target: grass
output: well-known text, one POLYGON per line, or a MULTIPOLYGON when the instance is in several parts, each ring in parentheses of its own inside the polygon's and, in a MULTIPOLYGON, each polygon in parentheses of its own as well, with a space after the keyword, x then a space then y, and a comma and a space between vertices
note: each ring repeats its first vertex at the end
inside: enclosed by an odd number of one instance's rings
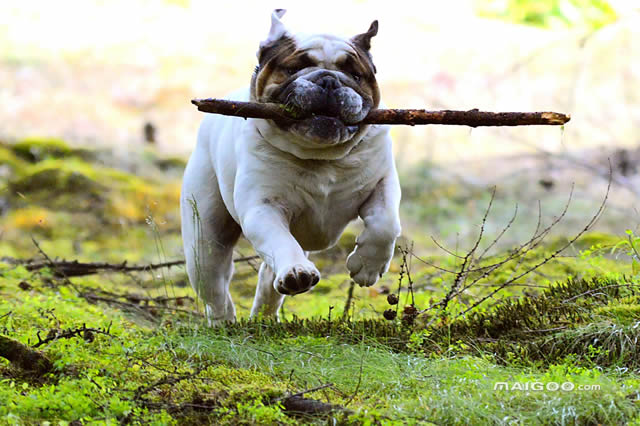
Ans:
MULTIPOLYGON (((391 270, 375 288, 355 288, 349 320, 342 320, 349 284, 343 261, 353 246, 357 228, 347 231, 336 248, 313 256, 324 278, 312 292, 287 299, 281 324, 265 320, 246 321, 255 288, 255 265, 239 262, 231 290, 241 321, 215 330, 206 326, 182 268, 133 274, 102 274, 68 279, 57 277, 52 269, 30 271, 6 258, 0 264, 0 333, 28 345, 85 326, 109 333, 81 333, 70 338, 55 338, 37 348, 53 361, 54 369, 41 377, 19 369, 0 357, 0 423, 27 424, 58 422, 157 424, 324 424, 331 422, 354 424, 629 424, 640 422, 639 365, 637 343, 640 320, 639 277, 633 268, 632 234, 624 236, 590 232, 572 246, 574 255, 553 260, 466 315, 456 318, 469 304, 490 292, 517 269, 531 266, 568 240, 561 233, 530 252, 519 264, 511 262, 452 301, 446 312, 435 310, 417 317, 413 323, 401 320, 404 307, 412 301, 407 290, 407 271, 401 256, 393 260, 391 270), (347 407, 350 411, 315 417, 293 417, 285 410, 284 397, 327 384, 307 397, 347 407), (402 278, 397 320, 383 320, 388 294, 397 292, 402 278), (549 389, 567 383, 575 387, 570 391, 549 389), (506 382, 511 389, 494 389, 499 382, 506 382)), ((125 168, 110 167, 100 153, 82 157, 54 142, 55 150, 43 149, 39 140, 38 152, 54 152, 33 158, 23 156, 14 146, 0 146, 0 161, 16 171, 0 182, 10 207, 0 218, 3 254, 26 258, 40 255, 30 239, 34 237, 49 256, 87 261, 145 262, 170 260, 181 256, 177 221, 169 195, 180 174, 163 176, 158 170, 164 162, 148 153, 143 161, 148 167, 134 176, 125 168), (74 171, 103 186, 103 203, 84 210, 79 194, 58 181, 65 206, 49 202, 47 191, 26 185, 24 193, 10 190, 16 182, 27 182, 43 170, 74 171), (147 211, 147 217, 120 221, 104 220, 115 200, 147 211)), ((412 258, 410 268, 417 308, 424 309, 444 297, 453 281, 452 275, 412 258)), ((423 200, 417 185, 407 192, 408 222, 423 223, 418 211, 423 200)), ((460 258, 432 251, 423 256, 431 263, 450 270, 460 266, 460 258)), ((238 245, 237 256, 252 254, 246 241, 238 245)), ((475 195, 471 194, 457 206, 460 212, 475 195)), ((485 261, 499 260, 502 247, 485 261)), ((464 193, 443 184, 439 190, 464 193)), ((460 240, 459 252, 473 240, 460 240)), ((25 141, 18 149, 32 152, 25 141)))
MULTIPOLYGON (((110 327, 113 337, 97 335, 92 342, 79 338, 52 341, 43 348, 54 361, 54 374, 36 378, 25 377, 4 363, 0 368, 2 375, 0 414, 5 420, 37 421, 42 419, 150 422, 197 421, 196 419, 227 423, 266 423, 291 421, 272 400, 291 393, 329 383, 334 385, 314 397, 353 408, 352 422, 374 421, 408 423, 434 422, 451 424, 466 423, 471 419, 484 424, 516 422, 550 424, 622 424, 638 415, 636 393, 640 378, 627 369, 598 366, 597 353, 588 365, 570 354, 549 365, 521 365, 527 358, 500 363, 487 350, 453 342, 445 353, 425 352, 416 343, 418 335, 385 323, 378 325, 378 334, 371 332, 371 326, 315 320, 276 324, 262 322, 242 323, 228 329, 209 329, 199 320, 174 314, 163 316, 158 326, 142 327, 141 322, 105 305, 89 305, 74 290, 44 273, 37 277, 20 268, 4 266, 2 270, 3 294, 8 302, 0 308, 1 325, 9 336, 31 343, 37 341, 36 332, 76 326, 110 327), (493 390, 497 382, 520 383, 571 383, 576 386, 597 385, 599 390, 565 392, 493 390), (165 377, 189 373, 189 380, 155 388, 144 397, 166 409, 145 411, 133 397, 138 389, 165 377), (169 406, 195 401, 211 407, 208 413, 188 412, 170 413, 169 406), (28 292, 17 287, 26 279, 32 287, 28 292), (392 339, 383 339, 385 329, 392 339)), ((603 333, 609 330, 596 322, 588 327, 603 333)), ((574 333, 586 335, 581 328, 574 333)))

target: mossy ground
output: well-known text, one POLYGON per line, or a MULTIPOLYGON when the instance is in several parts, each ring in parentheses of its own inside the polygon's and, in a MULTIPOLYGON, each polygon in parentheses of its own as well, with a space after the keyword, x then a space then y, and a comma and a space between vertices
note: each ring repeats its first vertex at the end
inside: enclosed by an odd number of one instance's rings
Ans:
MULTIPOLYGON (((283 397, 329 383, 333 385, 306 396, 348 407, 352 411, 329 415, 339 422, 358 424, 620 424, 640 422, 639 367, 640 284, 623 236, 589 232, 564 253, 511 285, 462 317, 458 315, 518 271, 533 267, 571 237, 556 234, 518 261, 510 261, 450 303, 446 313, 434 308, 412 321, 401 320, 404 306, 412 302, 407 289, 407 269, 400 256, 394 259, 390 272, 372 289, 354 287, 351 308, 344 312, 350 281, 343 264, 358 231, 356 226, 345 234, 337 247, 313 257, 324 277, 312 292, 287 299, 282 312, 283 322, 246 320, 255 288, 255 263, 238 263, 232 289, 241 322, 217 329, 208 328, 181 267, 133 274, 112 273, 65 279, 50 268, 30 271, 6 257, 0 264, 0 333, 27 344, 82 326, 110 331, 50 341, 38 347, 55 363, 53 372, 37 377, 17 369, 0 357, 0 423, 33 425, 44 421, 148 424, 270 424, 327 423, 328 417, 289 417, 282 406, 283 397), (388 293, 395 293, 402 276, 398 320, 384 321, 388 293), (542 386, 544 390, 493 390, 497 382, 542 386), (571 383, 573 390, 548 390, 555 384, 571 383)), ((178 210, 180 162, 159 160, 152 152, 139 153, 136 172, 102 153, 75 150, 58 141, 31 140, 18 145, 0 145, 0 254, 15 258, 40 257, 32 237, 51 258, 138 263, 157 262, 181 258, 178 210)), ((419 210, 424 201, 420 188, 405 178, 407 224, 403 245, 415 241, 416 251, 434 267, 411 257, 410 268, 416 306, 422 310, 445 297, 453 277, 442 269, 457 269, 462 261, 454 256, 421 252, 426 217, 434 217, 445 234, 456 229, 437 208, 419 210)), ((462 215, 471 203, 486 206, 487 194, 464 194, 450 183, 437 186, 444 210, 462 215)), ((481 266, 504 258, 510 245, 487 258, 481 266)), ((490 243, 503 218, 486 225, 490 243)), ((244 241, 238 247, 238 257, 252 254, 251 247, 244 241)), ((496 199, 496 212, 507 212, 508 200, 496 199)))

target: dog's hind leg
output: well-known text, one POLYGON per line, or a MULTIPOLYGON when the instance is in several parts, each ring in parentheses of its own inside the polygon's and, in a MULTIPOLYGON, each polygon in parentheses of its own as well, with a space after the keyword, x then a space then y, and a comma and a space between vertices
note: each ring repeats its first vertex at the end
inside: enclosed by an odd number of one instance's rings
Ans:
POLYGON ((182 235, 188 276, 193 288, 206 305, 206 312, 210 325, 235 320, 235 308, 229 292, 229 284, 233 271, 233 249, 241 233, 241 229, 228 212, 221 197, 215 174, 206 156, 194 155, 190 160, 185 173, 181 197, 182 235))

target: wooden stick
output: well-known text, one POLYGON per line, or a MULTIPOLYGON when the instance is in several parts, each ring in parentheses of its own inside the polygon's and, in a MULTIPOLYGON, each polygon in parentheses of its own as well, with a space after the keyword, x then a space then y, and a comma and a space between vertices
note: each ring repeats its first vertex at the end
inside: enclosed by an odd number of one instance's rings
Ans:
MULTIPOLYGON (((444 110, 438 111, 430 111, 422 109, 377 109, 371 111, 361 124, 419 125, 430 124, 453 125, 464 125, 472 127, 485 126, 553 125, 563 125, 570 120, 570 115, 553 112, 490 112, 474 109, 467 111, 444 110)), ((192 99, 192 104, 196 105, 199 111, 238 117, 251 118, 270 119, 286 123, 290 123, 304 118, 280 104, 270 103, 243 102, 209 98, 210 99, 192 99)))

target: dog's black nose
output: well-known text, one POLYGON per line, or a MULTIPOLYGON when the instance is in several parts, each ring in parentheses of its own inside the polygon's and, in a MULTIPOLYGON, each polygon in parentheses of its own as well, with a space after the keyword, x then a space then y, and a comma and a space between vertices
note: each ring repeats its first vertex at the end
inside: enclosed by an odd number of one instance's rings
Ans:
POLYGON ((335 90, 341 86, 339 82, 335 77, 330 75, 326 75, 317 81, 316 84, 329 92, 335 90))

